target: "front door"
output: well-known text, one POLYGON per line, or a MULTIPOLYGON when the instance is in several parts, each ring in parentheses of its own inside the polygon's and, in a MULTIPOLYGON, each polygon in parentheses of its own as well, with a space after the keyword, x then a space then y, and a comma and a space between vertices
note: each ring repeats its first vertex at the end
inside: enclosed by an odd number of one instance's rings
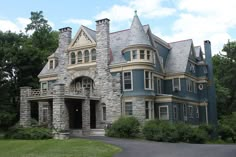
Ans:
POLYGON ((90 125, 91 129, 95 129, 96 127, 96 107, 95 102, 94 104, 92 100, 90 103, 91 103, 90 106, 90 125))
POLYGON ((78 104, 73 103, 75 104, 70 104, 69 112, 70 126, 71 129, 82 129, 82 105, 78 104))

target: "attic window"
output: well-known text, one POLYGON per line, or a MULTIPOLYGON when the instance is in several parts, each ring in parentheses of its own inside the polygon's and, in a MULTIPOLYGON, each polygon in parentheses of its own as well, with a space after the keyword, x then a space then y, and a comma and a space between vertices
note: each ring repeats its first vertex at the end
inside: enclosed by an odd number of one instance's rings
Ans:
POLYGON ((49 69, 53 69, 53 60, 50 60, 49 63, 49 69))

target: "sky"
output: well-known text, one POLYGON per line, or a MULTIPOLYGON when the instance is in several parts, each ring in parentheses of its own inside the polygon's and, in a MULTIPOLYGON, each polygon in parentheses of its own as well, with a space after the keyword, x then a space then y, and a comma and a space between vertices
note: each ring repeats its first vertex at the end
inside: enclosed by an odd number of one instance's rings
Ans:
POLYGON ((90 0, 69 0, 63 1, 57 0, 22 0, 18 1, 14 0, 0 0, 0 31, 24 32, 27 24, 30 23, 30 15, 31 11, 43 11, 43 15, 48 21, 54 30, 68 26, 72 28, 72 35, 74 36, 82 24, 92 29, 96 27, 95 21, 99 19, 106 18, 110 18, 110 31, 112 32, 130 28, 131 23, 134 15, 134 11, 137 10, 137 13, 143 25, 149 24, 153 33, 167 42, 173 42, 188 39, 192 39, 195 46, 201 45, 203 50, 203 40, 210 40, 212 47, 212 53, 215 54, 219 53, 227 42, 236 40, 236 1, 228 0, 98 0, 94 1, 90 0))

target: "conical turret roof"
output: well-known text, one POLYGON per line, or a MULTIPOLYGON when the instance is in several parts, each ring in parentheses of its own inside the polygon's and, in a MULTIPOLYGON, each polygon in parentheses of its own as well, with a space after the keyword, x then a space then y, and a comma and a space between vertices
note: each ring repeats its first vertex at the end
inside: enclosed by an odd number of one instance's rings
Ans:
POLYGON ((147 35, 144 30, 142 25, 137 14, 137 11, 135 11, 135 13, 132 23, 129 34, 128 39, 128 43, 127 43, 128 45, 127 46, 137 45, 141 44, 142 45, 147 45, 151 46, 150 41, 147 35))

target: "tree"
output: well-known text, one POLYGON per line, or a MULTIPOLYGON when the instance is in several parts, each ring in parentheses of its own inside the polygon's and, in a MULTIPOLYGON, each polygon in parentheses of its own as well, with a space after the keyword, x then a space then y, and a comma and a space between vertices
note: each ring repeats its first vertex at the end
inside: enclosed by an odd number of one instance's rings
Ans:
POLYGON ((223 53, 213 56, 214 74, 216 86, 217 101, 217 105, 218 111, 219 116, 230 114, 234 111, 236 111, 236 80, 235 82, 236 74, 236 43, 234 40, 233 42, 229 42, 223 46, 224 55, 223 53))

